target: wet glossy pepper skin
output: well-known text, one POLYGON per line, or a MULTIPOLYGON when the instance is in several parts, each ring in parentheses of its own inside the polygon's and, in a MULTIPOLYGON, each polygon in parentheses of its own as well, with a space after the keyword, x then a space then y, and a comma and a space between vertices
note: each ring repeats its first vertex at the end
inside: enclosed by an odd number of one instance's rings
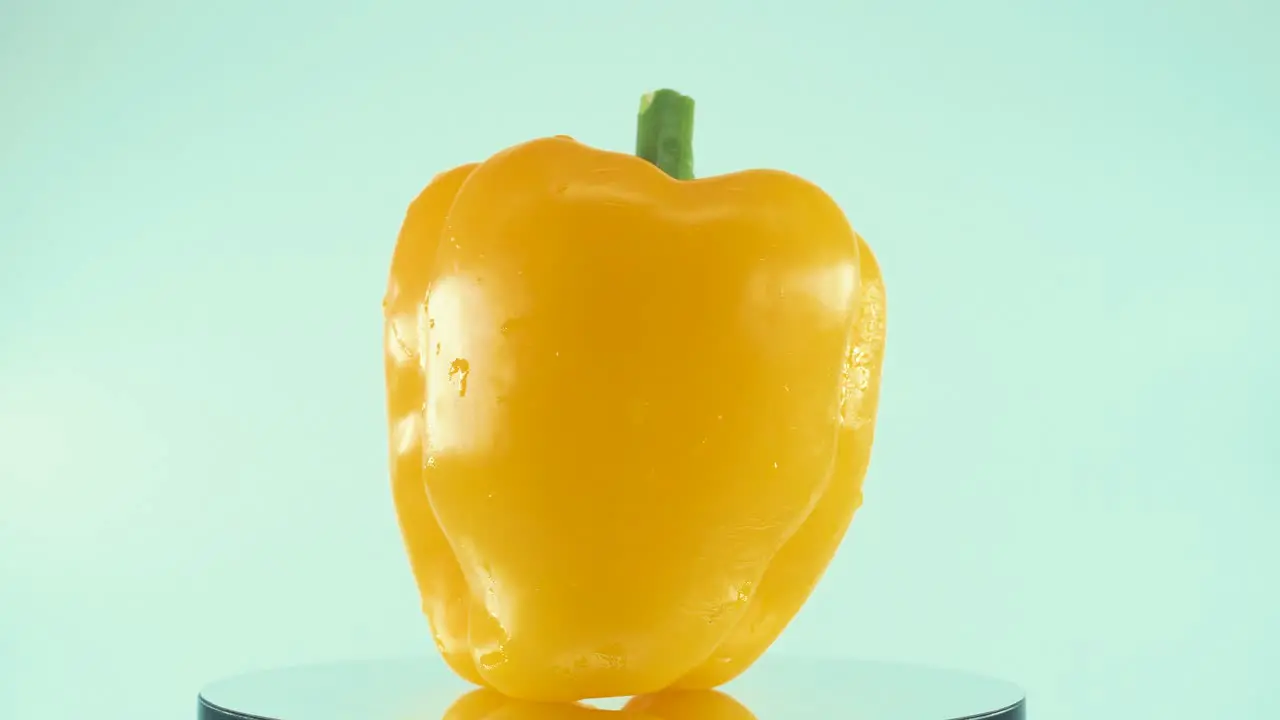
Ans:
POLYGON ((805 601, 839 545, 858 505, 872 442, 885 328, 884 288, 875 259, 834 202, 815 185, 780 171, 750 171, 688 181, 674 180, 643 160, 558 137, 532 141, 436 177, 411 206, 397 243, 383 312, 394 501, 426 613, 445 661, 464 678, 516 698, 557 701, 715 687, 742 672, 765 651, 805 601))

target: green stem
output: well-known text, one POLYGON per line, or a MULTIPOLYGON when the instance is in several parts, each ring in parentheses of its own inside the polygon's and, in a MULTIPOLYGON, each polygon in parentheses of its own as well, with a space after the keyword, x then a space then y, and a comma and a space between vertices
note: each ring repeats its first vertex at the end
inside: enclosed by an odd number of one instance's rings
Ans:
POLYGON ((677 180, 689 180, 693 178, 693 155, 692 148, 694 103, 693 99, 674 90, 660 89, 643 96, 638 116, 636 155, 652 163, 677 180))

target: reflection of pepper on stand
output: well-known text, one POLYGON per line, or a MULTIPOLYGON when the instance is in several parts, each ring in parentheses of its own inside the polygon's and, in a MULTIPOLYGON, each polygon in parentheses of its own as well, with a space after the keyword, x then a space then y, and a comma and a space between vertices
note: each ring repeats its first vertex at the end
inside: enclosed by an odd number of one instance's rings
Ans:
POLYGON ((447 710, 442 720, 612 720, 756 720, 755 716, 745 707, 724 693, 710 690, 672 691, 632 698, 620 711, 603 710, 581 703, 541 703, 509 699, 494 691, 481 689, 463 696, 447 710))
POLYGON ((692 180, 692 100, 664 89, 642 103, 636 156, 593 149, 563 137, 534 140, 437 176, 411 205, 396 245, 384 310, 393 494, 405 543, 436 643, 449 666, 471 682, 526 700, 561 701, 716 687, 741 673, 763 653, 804 603, 832 557, 858 505, 873 438, 885 325, 884 287, 872 252, 823 190, 791 174, 760 170, 692 180))

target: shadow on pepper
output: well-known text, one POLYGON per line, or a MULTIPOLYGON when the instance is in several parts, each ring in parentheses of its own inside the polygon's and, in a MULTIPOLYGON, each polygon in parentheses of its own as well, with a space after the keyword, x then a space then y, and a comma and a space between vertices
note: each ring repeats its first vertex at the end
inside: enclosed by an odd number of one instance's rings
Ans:
POLYGON ((757 720, 755 715, 740 703, 722 692, 711 690, 668 691, 634 697, 620 710, 605 710, 582 703, 541 703, 511 699, 492 690, 480 689, 461 696, 446 712, 441 720, 609 720, 614 717, 620 720, 757 720))

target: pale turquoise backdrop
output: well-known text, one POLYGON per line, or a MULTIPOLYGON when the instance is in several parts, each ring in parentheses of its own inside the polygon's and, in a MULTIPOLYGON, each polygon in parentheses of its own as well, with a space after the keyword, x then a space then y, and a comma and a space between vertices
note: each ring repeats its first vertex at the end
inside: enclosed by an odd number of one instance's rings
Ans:
POLYGON ((240 670, 320 659, 390 655, 429 650, 387 498, 379 308, 388 256, 406 204, 435 172, 533 136, 559 133, 629 151, 640 92, 671 85, 698 98, 697 165, 701 175, 755 166, 787 168, 825 186, 881 255, 890 293, 890 340, 879 435, 864 508, 837 562, 777 651, 890 658, 973 668, 1024 682, 1037 720, 1280 716, 1275 514, 1280 497, 1277 207, 1280 203, 1279 6, 1266 2, 1017 2, 1013 0, 460 2, 212 2, 0 0, 0 718, 72 718, 106 699, 122 719, 189 717, 201 683, 240 670))

